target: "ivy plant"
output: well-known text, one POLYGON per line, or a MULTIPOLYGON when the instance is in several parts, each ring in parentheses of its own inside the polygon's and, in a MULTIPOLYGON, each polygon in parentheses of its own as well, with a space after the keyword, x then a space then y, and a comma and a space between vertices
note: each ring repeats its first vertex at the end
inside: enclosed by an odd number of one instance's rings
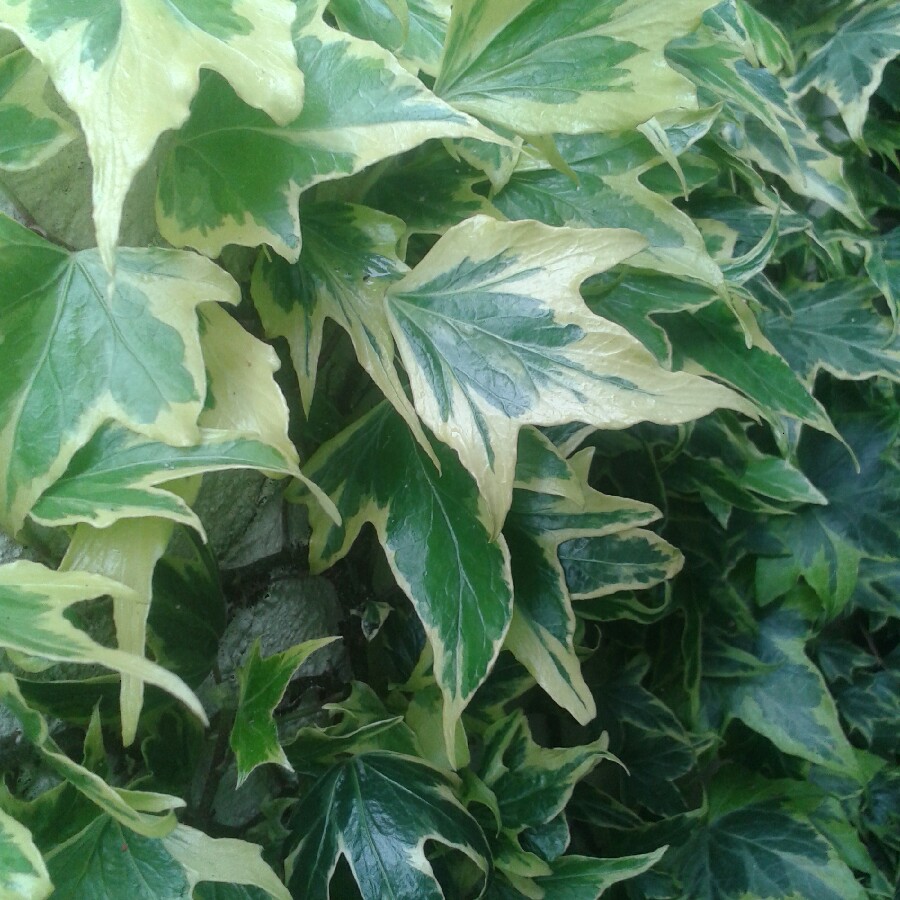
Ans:
POLYGON ((890 900, 900 877, 900 608, 900 457, 900 189, 900 6, 893 0, 451 0, 0 0, 0 900, 290 900, 466 900, 684 900, 890 900))

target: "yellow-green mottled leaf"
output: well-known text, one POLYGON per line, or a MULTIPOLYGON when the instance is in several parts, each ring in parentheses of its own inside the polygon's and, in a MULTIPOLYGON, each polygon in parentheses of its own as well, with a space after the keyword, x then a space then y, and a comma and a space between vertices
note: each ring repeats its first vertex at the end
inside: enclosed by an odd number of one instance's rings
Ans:
POLYGON ((324 638, 305 642, 265 658, 261 657, 258 638, 253 644, 248 660, 238 671, 239 692, 237 709, 230 737, 230 744, 235 754, 238 774, 237 785, 239 788, 253 770, 266 763, 275 763, 289 770, 293 770, 279 742, 276 723, 272 715, 295 672, 312 653, 336 639, 324 638))
POLYGON ((133 589, 112 579, 85 572, 55 572, 35 563, 18 561, 0 567, 0 645, 18 652, 49 660, 82 664, 98 664, 159 686, 184 702, 201 720, 205 720, 203 709, 198 700, 180 679, 153 663, 133 654, 101 645, 70 623, 63 613, 73 604, 105 595, 138 605, 142 600, 133 589))
POLYGON ((161 168, 156 211, 162 235, 176 246, 190 245, 214 257, 229 243, 255 246, 265 242, 287 260, 297 261, 301 244, 298 195, 318 183, 351 175, 380 160, 412 148, 430 138, 476 136, 491 140, 491 133, 469 117, 447 105, 401 67, 394 56, 378 46, 330 28, 320 18, 322 2, 304 0, 294 30, 297 58, 305 76, 305 101, 300 116, 279 127, 262 112, 242 103, 223 79, 205 78, 194 104, 191 119, 177 134, 161 168))
POLYGON ((900 52, 900 6, 893 0, 869 0, 837 24, 835 31, 824 45, 811 56, 792 83, 792 90, 802 95, 814 88, 828 97, 836 104, 852 139, 861 140, 870 100, 881 82, 885 68, 900 52))
POLYGON ((577 289, 587 275, 606 269, 646 246, 644 238, 625 230, 553 228, 531 221, 507 223, 477 216, 451 229, 413 271, 388 290, 387 299, 391 322, 419 414, 435 435, 455 449, 485 496, 496 534, 509 507, 514 477, 517 433, 524 424, 552 425, 578 421, 604 428, 622 428, 643 420, 674 424, 701 416, 720 405, 748 409, 731 391, 693 376, 662 370, 648 351, 619 326, 589 313, 577 289))
POLYGON ((623 130, 634 126, 669 108, 695 108, 697 99, 691 85, 665 63, 663 48, 670 41, 693 30, 711 0, 674 0, 664 5, 648 0, 575 0, 563 4, 555 0, 509 0, 500 4, 489 0, 460 0, 454 3, 445 51, 434 90, 456 107, 524 134, 569 133, 623 130))
POLYGON ((456 725, 461 713, 494 664, 509 625, 513 604, 508 552, 503 538, 493 541, 487 512, 474 482, 450 449, 433 441, 432 452, 442 466, 440 472, 393 408, 386 401, 320 448, 305 467, 305 473, 331 497, 342 517, 340 526, 313 505, 310 509, 310 560, 313 571, 320 571, 344 557, 366 522, 373 523, 397 581, 413 603, 433 650, 435 675, 444 697, 443 725, 448 754, 454 749, 456 725))
POLYGON ((50 895, 53 889, 46 866, 27 829, 8 814, 0 810, 0 897, 4 900, 43 900, 50 895))
POLYGON ((444 900, 445 895, 423 850, 427 841, 461 851, 485 877, 489 876, 491 851, 480 827, 453 794, 454 783, 444 772, 420 760, 398 754, 369 751, 333 766, 306 794, 291 815, 286 866, 288 884, 294 896, 310 900, 327 900, 338 895, 328 887, 341 856, 347 860, 363 897, 401 897, 419 900, 444 900))
POLYGON ((65 755, 51 737, 45 718, 27 705, 13 677, 7 673, 0 673, 0 700, 8 711, 19 721, 25 738, 36 747, 45 761, 59 774, 81 793, 120 823, 144 836, 160 837, 172 831, 177 822, 172 810, 184 806, 184 800, 163 794, 112 787, 96 774, 65 755))
POLYGON ((19 171, 39 165, 51 157, 74 137, 75 131, 64 119, 50 109, 43 98, 48 79, 45 71, 23 48, 0 56, 0 169, 19 171))
POLYGON ((333 14, 341 30, 363 39, 374 41, 387 49, 395 52, 404 44, 409 32, 409 11, 406 0, 366 0, 362 3, 357 0, 329 0, 328 11, 333 14))
POLYGON ((14 534, 38 496, 63 473, 74 455, 105 421, 112 419, 149 439, 184 446, 199 440, 197 424, 207 389, 195 307, 205 301, 237 302, 239 295, 236 283, 222 269, 194 254, 159 249, 121 250, 117 255, 117 275, 113 283, 95 250, 70 253, 53 245, 7 218, 0 216, 0 279, 5 287, 0 302, 0 332, 4 337, 0 367, 0 522, 14 534))
MULTIPOLYGON (((628 261, 630 265, 647 267, 705 283, 717 288, 724 284, 723 274, 706 250, 702 236, 688 216, 667 200, 641 183, 641 176, 664 162, 663 156, 637 132, 620 134, 596 134, 570 137, 557 135, 556 144, 560 155, 577 180, 538 159, 522 160, 504 188, 491 199, 494 205, 510 219, 535 219, 549 225, 600 228, 630 228, 647 239, 647 247, 628 261)), ((685 134, 673 131, 671 140, 677 140, 685 134)))
POLYGON ((3 0, 0 4, 0 26, 11 29, 33 55, 43 63, 61 96, 78 115, 88 143, 94 171, 94 217, 101 254, 107 266, 112 266, 123 203, 134 176, 148 158, 160 134, 181 125, 187 119, 190 102, 197 90, 200 68, 214 69, 228 79, 242 99, 284 123, 297 115, 302 103, 303 80, 292 48, 290 28, 296 9, 290 0, 176 0, 85 0, 79 3, 61 3, 44 0, 3 0))

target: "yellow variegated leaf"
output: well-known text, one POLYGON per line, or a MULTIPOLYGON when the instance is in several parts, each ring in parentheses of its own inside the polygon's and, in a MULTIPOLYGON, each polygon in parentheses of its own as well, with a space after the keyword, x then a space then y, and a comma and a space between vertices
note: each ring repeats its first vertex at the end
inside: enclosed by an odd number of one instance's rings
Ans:
POLYGON ((59 93, 78 115, 88 143, 94 171, 94 216, 101 255, 108 268, 114 264, 113 250, 118 235, 122 205, 135 174, 147 160, 160 134, 184 123, 199 82, 199 69, 208 68, 221 72, 243 99, 283 123, 294 118, 301 108, 303 83, 289 34, 296 7, 290 0, 214 0, 201 4, 187 0, 84 0, 78 3, 50 3, 39 0, 0 0, 0 27, 10 28, 48 71, 59 93))
POLYGON ((159 249, 119 250, 115 281, 107 274, 95 249, 72 254, 46 241, 4 216, 0 216, 0 332, 4 340, 0 361, 0 523, 14 534, 39 495, 64 472, 72 458, 106 420, 114 420, 149 439, 184 446, 199 441, 198 419, 207 389, 198 330, 197 305, 207 301, 238 302, 238 286, 225 271, 195 254, 159 249))
POLYGON ((699 417, 720 406, 751 408, 728 389, 694 376, 662 370, 649 352, 623 329, 589 313, 577 289, 585 278, 634 255, 647 244, 638 234, 624 230, 553 228, 531 221, 508 223, 477 216, 451 229, 413 271, 389 289, 387 299, 391 322, 420 416, 434 433, 455 449, 487 498, 496 534, 509 507, 515 470, 517 433, 524 424, 550 425, 578 421, 604 428, 623 428, 642 420, 673 424, 699 417))
POLYGON ((0 874, 0 896, 5 900, 43 900, 51 894, 53 889, 45 864, 27 828, 0 809, 0 874))
POLYGON ((668 42, 693 30, 712 0, 671 0, 665 4, 650 0, 574 0, 565 3, 558 0, 455 0, 445 50, 435 92, 458 108, 526 134, 569 133, 624 130, 635 126, 668 108, 696 108, 696 94, 690 83, 666 64, 662 51, 668 42))
POLYGON ((305 77, 305 104, 298 117, 277 127, 264 113, 244 105, 222 79, 206 78, 197 96, 190 121, 178 133, 162 165, 157 200, 157 217, 162 235, 176 246, 190 245, 213 257, 228 243, 255 246, 264 242, 286 259, 296 262, 301 246, 298 196, 313 185, 354 174, 374 163, 414 147, 432 138, 473 136, 488 141, 503 141, 475 120, 443 102, 401 66, 393 55, 375 44, 335 30, 323 21, 324 0, 303 0, 294 29, 296 55, 305 77))
POLYGON ((23 48, 4 55, 0 52, 0 169, 19 171, 39 165, 72 140, 76 130, 46 104, 43 96, 48 80, 46 72, 23 48))
POLYGON ((156 685, 181 700, 204 722, 206 717, 200 702, 178 677, 140 656, 101 645, 68 621, 64 612, 73 604, 106 595, 124 604, 139 604, 141 599, 136 592, 126 585, 109 578, 82 571, 53 571, 33 562, 17 561, 0 567, 0 646, 43 659, 82 664, 99 664, 121 673, 156 685))

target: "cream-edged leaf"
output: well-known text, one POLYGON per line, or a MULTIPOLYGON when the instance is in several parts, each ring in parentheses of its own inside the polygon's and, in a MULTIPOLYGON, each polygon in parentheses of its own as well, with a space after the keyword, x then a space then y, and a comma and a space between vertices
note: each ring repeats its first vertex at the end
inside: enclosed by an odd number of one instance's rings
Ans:
POLYGON ((76 130, 48 106, 43 97, 48 79, 47 74, 24 48, 0 56, 0 170, 19 171, 40 165, 73 139, 76 130))
POLYGON ((177 246, 190 245, 213 257, 228 243, 255 246, 264 242, 289 261, 297 261, 301 247, 298 195, 318 183, 348 176, 378 161, 417 146, 429 138, 478 136, 491 141, 491 133, 466 115, 448 106, 401 66, 393 55, 376 45, 330 28, 321 19, 322 2, 307 0, 301 6, 294 30, 297 59, 305 75, 305 103, 299 117, 278 126, 262 112, 242 103, 225 81, 212 77, 203 80, 189 122, 176 135, 162 165, 157 200, 157 216, 162 236, 177 246))
POLYGON ((77 763, 64 753, 52 738, 46 721, 42 715, 28 706, 14 678, 9 673, 0 673, 0 702, 20 723, 24 737, 39 751, 44 761, 83 795, 119 822, 139 834, 150 837, 162 837, 178 825, 173 810, 185 805, 183 799, 163 794, 112 787, 97 774, 77 763))
POLYGON ((294 674, 309 656, 336 639, 329 637, 304 642, 279 653, 263 658, 260 653, 258 638, 253 644, 246 663, 239 668, 237 675, 239 686, 238 704, 230 737, 230 745, 235 754, 237 769, 237 787, 241 786, 256 768, 267 763, 276 763, 292 772, 292 767, 281 746, 273 714, 294 674))
POLYGON ((310 506, 310 561, 313 571, 321 571, 344 557, 366 522, 373 524, 398 583, 412 601, 433 651, 434 672, 444 698, 443 723, 447 753, 453 752, 457 720, 495 661, 509 625, 513 603, 508 551, 502 538, 492 541, 489 517, 474 482, 451 450, 435 441, 432 450, 441 465, 440 472, 393 408, 386 401, 320 448, 305 467, 305 473, 332 498, 342 518, 339 526, 314 505, 310 506))
POLYGON ((496 533, 500 528, 510 503, 515 467, 517 433, 524 424, 552 425, 578 421, 604 428, 623 428, 642 420, 673 424, 700 417, 718 406, 749 409, 732 391, 693 376, 662 370, 648 351, 622 328, 589 312, 577 289, 585 278, 634 255, 647 244, 639 235, 625 230, 554 228, 532 221, 507 223, 477 216, 451 229, 413 271, 388 290, 387 299, 391 322, 419 414, 435 435, 455 449, 486 499, 496 533))
MULTIPOLYGON (((646 238, 648 247, 628 261, 630 265, 647 267, 721 288, 725 284, 722 272, 707 252, 701 233, 686 214, 641 182, 641 176, 665 162, 663 155, 637 131, 618 134, 598 134, 556 137, 556 146, 567 167, 577 180, 538 159, 521 162, 503 189, 492 198, 494 205, 509 219, 536 219, 548 225, 601 228, 630 228, 646 238)), ((683 137, 683 131, 672 130, 671 141, 683 137)), ((668 141, 668 132, 660 126, 659 133, 668 141)))
POLYGON ((431 454, 431 448, 396 370, 394 341, 384 306, 384 295, 389 286, 409 270, 398 255, 398 246, 404 235, 403 221, 361 206, 322 203, 306 208, 304 218, 304 242, 299 261, 294 264, 261 253, 253 275, 251 292, 268 336, 287 338, 298 379, 304 411, 308 412, 313 399, 325 320, 330 318, 348 333, 361 365, 404 419, 422 446, 431 454))
POLYGON ((814 89, 830 98, 836 105, 852 138, 857 141, 861 140, 871 98, 881 82, 886 67, 900 52, 900 7, 892 0, 877 0, 863 4, 837 25, 834 33, 825 44, 812 55, 792 83, 792 90, 802 95, 814 89))
POLYGON ((665 5, 649 0, 575 0, 563 4, 555 0, 510 0, 499 4, 489 0, 456 0, 453 9, 441 68, 435 86, 436 93, 458 108, 526 134, 567 133, 622 130, 638 125, 661 111, 675 107, 696 108, 696 95, 690 83, 666 64, 662 50, 668 42, 693 30, 711 0, 673 0, 665 5))
POLYGON ((113 579, 86 572, 72 571, 55 572, 37 563, 18 561, 0 567, 0 646, 42 659, 87 665, 98 664, 118 672, 156 685, 179 699, 204 722, 205 714, 199 701, 181 680, 161 667, 141 657, 124 651, 103 646, 69 622, 64 613, 74 604, 107 595, 126 603, 141 604, 141 599, 133 589, 113 579))
POLYGON ((286 868, 288 885, 294 896, 311 900, 326 900, 338 896, 329 886, 337 864, 344 856, 363 897, 401 897, 419 900, 442 900, 445 896, 424 850, 425 842, 434 842, 463 853, 479 871, 479 882, 487 878, 490 868, 491 852, 480 826, 454 795, 455 781, 441 770, 415 758, 395 753, 367 752, 336 764, 306 793, 291 815, 286 868))
POLYGON ((198 331, 197 305, 207 301, 238 302, 238 285, 222 269, 195 254, 158 249, 122 250, 117 254, 117 277, 112 281, 95 250, 71 253, 56 247, 11 220, 0 216, 0 274, 5 290, 0 302, 0 330, 4 347, 0 367, 0 523, 15 533, 38 496, 65 471, 73 456, 106 420, 114 420, 149 439, 188 446, 199 439, 197 424, 206 391, 206 378, 198 331))
POLYGON ((53 889, 45 864, 27 828, 0 809, 0 896, 6 900, 43 900, 50 895, 53 889))
POLYGON ((291 43, 291 24, 296 12, 292 0, 211 0, 200 5, 193 0, 89 0, 79 3, 50 3, 39 0, 1 0, 0 27, 10 28, 47 70, 61 96, 78 115, 87 140, 94 171, 93 201, 98 242, 105 265, 111 267, 125 197, 132 181, 164 131, 178 127, 187 119, 190 103, 198 88, 200 68, 213 69, 226 77, 243 100, 284 123, 300 112, 304 84, 291 43))

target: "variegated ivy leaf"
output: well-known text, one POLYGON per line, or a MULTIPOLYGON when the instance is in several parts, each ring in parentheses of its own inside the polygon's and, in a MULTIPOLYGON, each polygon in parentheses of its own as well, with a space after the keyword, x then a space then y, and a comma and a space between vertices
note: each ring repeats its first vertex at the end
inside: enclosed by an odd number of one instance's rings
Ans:
MULTIPOLYGON (((402 219, 409 233, 442 234, 455 224, 476 214, 496 215, 496 211, 488 200, 473 190, 474 185, 484 181, 484 176, 461 159, 454 159, 441 143, 432 141, 406 155, 398 157, 367 190, 363 199, 367 204, 402 219)), ((483 147, 505 149, 497 145, 471 141, 483 147)))
POLYGON ((535 134, 625 130, 666 109, 697 106, 693 86, 666 64, 662 50, 669 41, 693 30, 711 0, 673 0, 664 7, 652 0, 576 0, 567 4, 551 0, 515 0, 501 4, 483 0, 457 0, 453 8, 444 56, 435 86, 436 92, 456 107, 522 133, 535 134))
POLYGON ((179 699, 204 722, 205 714, 199 701, 181 680, 161 667, 137 655, 101 645, 69 622, 64 613, 74 604, 107 595, 127 603, 141 603, 136 591, 113 579, 85 572, 54 572, 37 563, 18 561, 0 567, 0 646, 42 659, 87 665, 98 664, 118 672, 156 685, 179 699))
POLYGON ((201 882, 251 886, 264 896, 276 900, 290 900, 289 893, 269 866, 262 860, 260 847, 244 841, 226 838, 215 839, 189 826, 179 825, 167 836, 161 838, 142 836, 106 816, 101 816, 93 821, 72 839, 54 848, 48 855, 48 864, 60 899, 89 897, 93 900, 115 900, 124 896, 145 899, 188 900, 196 895, 193 888, 201 882))
POLYGON ((0 702, 20 723, 23 735, 40 753, 44 761, 76 789, 107 814, 136 833, 149 837, 161 837, 171 832, 177 823, 173 810, 185 805, 183 800, 163 794, 112 787, 99 776, 64 754, 50 735, 47 723, 42 715, 29 707, 25 701, 14 678, 9 673, 0 673, 0 702))
POLYGON ((43 900, 51 894, 53 887, 45 864, 27 828, 0 809, 0 896, 8 900, 43 900))
POLYGON ((333 14, 338 24, 342 30, 362 39, 374 41, 389 50, 395 51, 404 44, 409 32, 409 11, 406 0, 367 0, 361 3, 356 0, 328 0, 328 11, 333 14))
POLYGON ((786 293, 792 311, 789 319, 771 311, 760 316, 760 324, 766 334, 799 375, 811 386, 820 370, 825 369, 841 379, 864 379, 879 375, 900 382, 900 338, 892 328, 890 320, 879 313, 873 303, 881 291, 867 278, 837 278, 825 283, 806 283, 786 293))
POLYGON ((767 416, 789 415, 832 435, 835 431, 825 410, 794 371, 757 328, 753 332, 754 346, 747 348, 745 334, 731 312, 706 289, 698 285, 689 285, 662 274, 642 272, 616 282, 601 278, 591 284, 585 291, 589 307, 598 314, 619 322, 643 340, 657 353, 670 357, 674 366, 717 377, 756 401, 767 416))
POLYGON ((272 714, 280 702, 293 675, 308 657, 321 647, 333 642, 336 638, 325 638, 303 642, 280 653, 262 658, 258 639, 253 643, 248 660, 238 671, 239 692, 238 703, 229 742, 235 754, 237 766, 237 787, 241 786, 254 769, 267 763, 275 763, 289 770, 293 770, 279 742, 276 724, 272 714))
POLYGON ((900 8, 894 0, 869 0, 838 24, 826 43, 809 58, 792 83, 792 90, 801 95, 813 88, 829 97, 836 105, 852 138, 858 141, 862 139, 863 126, 867 116, 870 99, 877 89, 887 66, 900 52, 900 8))
POLYGON ((113 419, 149 439, 183 445, 195 443, 199 437, 197 422, 207 387, 198 331, 196 306, 204 301, 237 302, 240 293, 231 277, 211 262, 193 254, 157 249, 119 251, 116 277, 113 283, 95 250, 70 253, 46 241, 6 217, 0 216, 0 272, 5 292, 0 301, 0 331, 4 339, 0 378, 0 524, 15 534, 37 497, 64 472, 71 459, 105 420, 113 419))
MULTIPOLYGON (((646 524, 659 517, 659 511, 647 504, 603 495, 591 489, 545 437, 540 444, 531 436, 539 433, 532 429, 523 429, 520 435, 517 486, 503 532, 509 547, 514 590, 514 612, 505 646, 534 677, 538 684, 582 725, 595 716, 595 703, 583 678, 573 641, 576 626, 562 548, 590 546, 605 539, 617 548, 621 535, 625 540, 620 567, 615 568, 622 580, 625 569, 637 561, 627 542, 634 539, 635 526, 646 524), (578 492, 569 489, 563 495, 559 489, 560 482, 577 484, 578 492), (532 476, 524 482, 529 472, 543 472, 543 477, 532 476)), ((634 578, 642 571, 649 581, 649 567, 644 571, 638 562, 634 578)), ((587 581, 583 576, 576 586, 583 589, 587 581)))
POLYGON ((194 527, 203 534, 203 527, 198 517, 178 495, 164 489, 166 483, 183 477, 236 468, 256 469, 274 475, 297 475, 297 468, 269 445, 225 431, 202 429, 199 443, 188 447, 175 447, 143 438, 119 426, 108 425, 102 427, 85 446, 76 453, 64 475, 42 494, 29 516, 41 524, 56 527, 84 522, 101 529, 124 518, 162 517, 194 527))
POLYGON ((314 505, 310 506, 310 566, 320 572, 346 555, 366 521, 373 524, 397 581, 413 603, 433 650, 435 675, 444 697, 443 726, 448 753, 454 749, 456 724, 467 703, 488 674, 498 654, 512 615, 512 591, 507 548, 502 538, 493 542, 488 514, 474 482, 450 449, 434 441, 432 452, 442 466, 440 472, 391 406, 384 402, 318 450, 305 467, 305 473, 332 498, 342 518, 339 526, 314 505))
POLYGON ((309 412, 315 387, 325 319, 331 318, 349 334, 361 365, 407 423, 421 445, 431 454, 431 449, 396 369, 394 340, 384 307, 384 296, 388 286, 409 270, 398 256, 398 245, 404 235, 404 222, 366 207, 330 203, 315 205, 304 209, 304 242, 299 261, 294 264, 261 253, 253 275, 251 291, 267 335, 287 338, 298 379, 304 411, 309 412))
POLYGON ((634 878, 653 867, 662 857, 666 851, 664 847, 652 852, 631 856, 605 859, 568 854, 550 862, 552 874, 534 878, 535 885, 544 892, 543 896, 555 900, 595 900, 615 884, 634 878))
POLYGON ((325 900, 336 895, 329 891, 329 882, 340 859, 343 855, 364 897, 407 897, 419 900, 443 900, 445 895, 424 852, 424 843, 433 842, 462 852, 488 878, 491 853, 481 829, 453 794, 454 783, 440 770, 412 757, 382 752, 368 752, 336 765, 306 794, 291 816, 288 843, 290 852, 286 862, 287 881, 293 895, 310 900, 325 900))
POLYGON ((431 138, 471 136, 501 140, 471 118, 451 108, 401 67, 393 55, 376 45, 330 28, 320 18, 325 0, 303 0, 293 31, 297 58, 305 76, 305 102, 300 116, 281 126, 274 125, 265 114, 242 103, 225 82, 213 76, 204 80, 194 104, 191 119, 176 135, 161 167, 156 214, 163 237, 177 246, 190 245, 213 257, 228 243, 255 246, 265 242, 287 260, 297 261, 301 247, 298 196, 317 183, 351 175, 378 161, 414 147, 431 138))
POLYGON ((0 56, 0 169, 18 171, 40 165, 73 139, 76 131, 63 118, 51 110, 43 98, 48 79, 47 74, 24 48, 0 56))
MULTIPOLYGON (((622 134, 596 134, 570 137, 556 136, 556 145, 560 155, 575 178, 558 170, 539 158, 522 159, 505 187, 491 199, 494 204, 509 219, 536 219, 552 226, 585 226, 595 228, 629 228, 646 237, 648 247, 628 261, 630 265, 654 268, 667 273, 693 279, 720 289, 724 283, 723 274, 707 252, 702 236, 690 218, 661 196, 643 185, 640 179, 643 174, 664 162, 663 156, 639 133, 629 132, 622 134)), ((681 136, 673 132, 673 141, 681 136)))
POLYGON ((398 54, 400 58, 417 66, 423 72, 433 77, 437 76, 439 69, 451 13, 451 3, 447 0, 407 0, 409 15, 409 29, 406 41, 400 49, 398 54))
POLYGON ((604 760, 618 761, 608 751, 608 738, 605 733, 592 743, 576 747, 551 749, 540 746, 534 740, 527 720, 521 710, 516 712, 493 725, 484 735, 485 748, 476 773, 496 796, 503 828, 516 833, 525 828, 546 824, 561 812, 567 804, 577 783, 604 760))
POLYGON ((642 420, 676 424, 705 414, 717 406, 748 408, 729 390, 693 376, 661 370, 649 352, 620 327, 589 313, 577 289, 584 278, 633 255, 645 245, 642 237, 624 230, 553 228, 531 221, 508 223, 477 216, 452 228, 413 271, 389 289, 386 303, 419 415, 436 436, 453 447, 475 478, 489 508, 495 534, 500 528, 510 503, 515 466, 517 432, 525 424, 551 425, 579 421, 605 428, 622 428, 642 420))
POLYGON ((147 160, 160 134, 181 125, 187 119, 191 100, 198 88, 200 68, 211 68, 226 77, 243 100, 285 123, 297 115, 301 106, 303 81, 292 46, 290 28, 296 10, 291 0, 213 0, 202 5, 184 0, 90 0, 81 4, 51 3, 35 0, 1 0, 0 26, 13 30, 29 51, 43 63, 61 96, 78 115, 88 143, 94 174, 93 201, 98 243, 104 263, 111 268, 124 200, 135 174, 147 160))
MULTIPOLYGON (((126 586, 130 591, 113 596, 113 618, 118 648, 140 659, 145 655, 147 624, 152 596, 152 581, 155 567, 171 540, 175 525, 171 518, 125 518, 103 529, 98 529, 86 524, 79 525, 73 534, 60 569, 94 574, 112 579, 126 586)), ((143 704, 145 678, 136 673, 129 672, 122 675, 120 694, 121 729, 123 744, 127 747, 134 741, 143 704)), ((188 501, 194 500, 200 482, 194 479, 178 484, 178 492, 188 501)))
POLYGON ((666 48, 666 60, 697 84, 703 101, 709 103, 725 102, 722 122, 717 130, 718 139, 726 144, 732 154, 782 178, 799 194, 827 204, 864 229, 867 221, 844 176, 843 161, 825 147, 810 127, 788 93, 787 83, 767 70, 754 67, 744 56, 743 49, 714 27, 721 19, 710 15, 710 25, 687 37, 675 41, 666 48))

